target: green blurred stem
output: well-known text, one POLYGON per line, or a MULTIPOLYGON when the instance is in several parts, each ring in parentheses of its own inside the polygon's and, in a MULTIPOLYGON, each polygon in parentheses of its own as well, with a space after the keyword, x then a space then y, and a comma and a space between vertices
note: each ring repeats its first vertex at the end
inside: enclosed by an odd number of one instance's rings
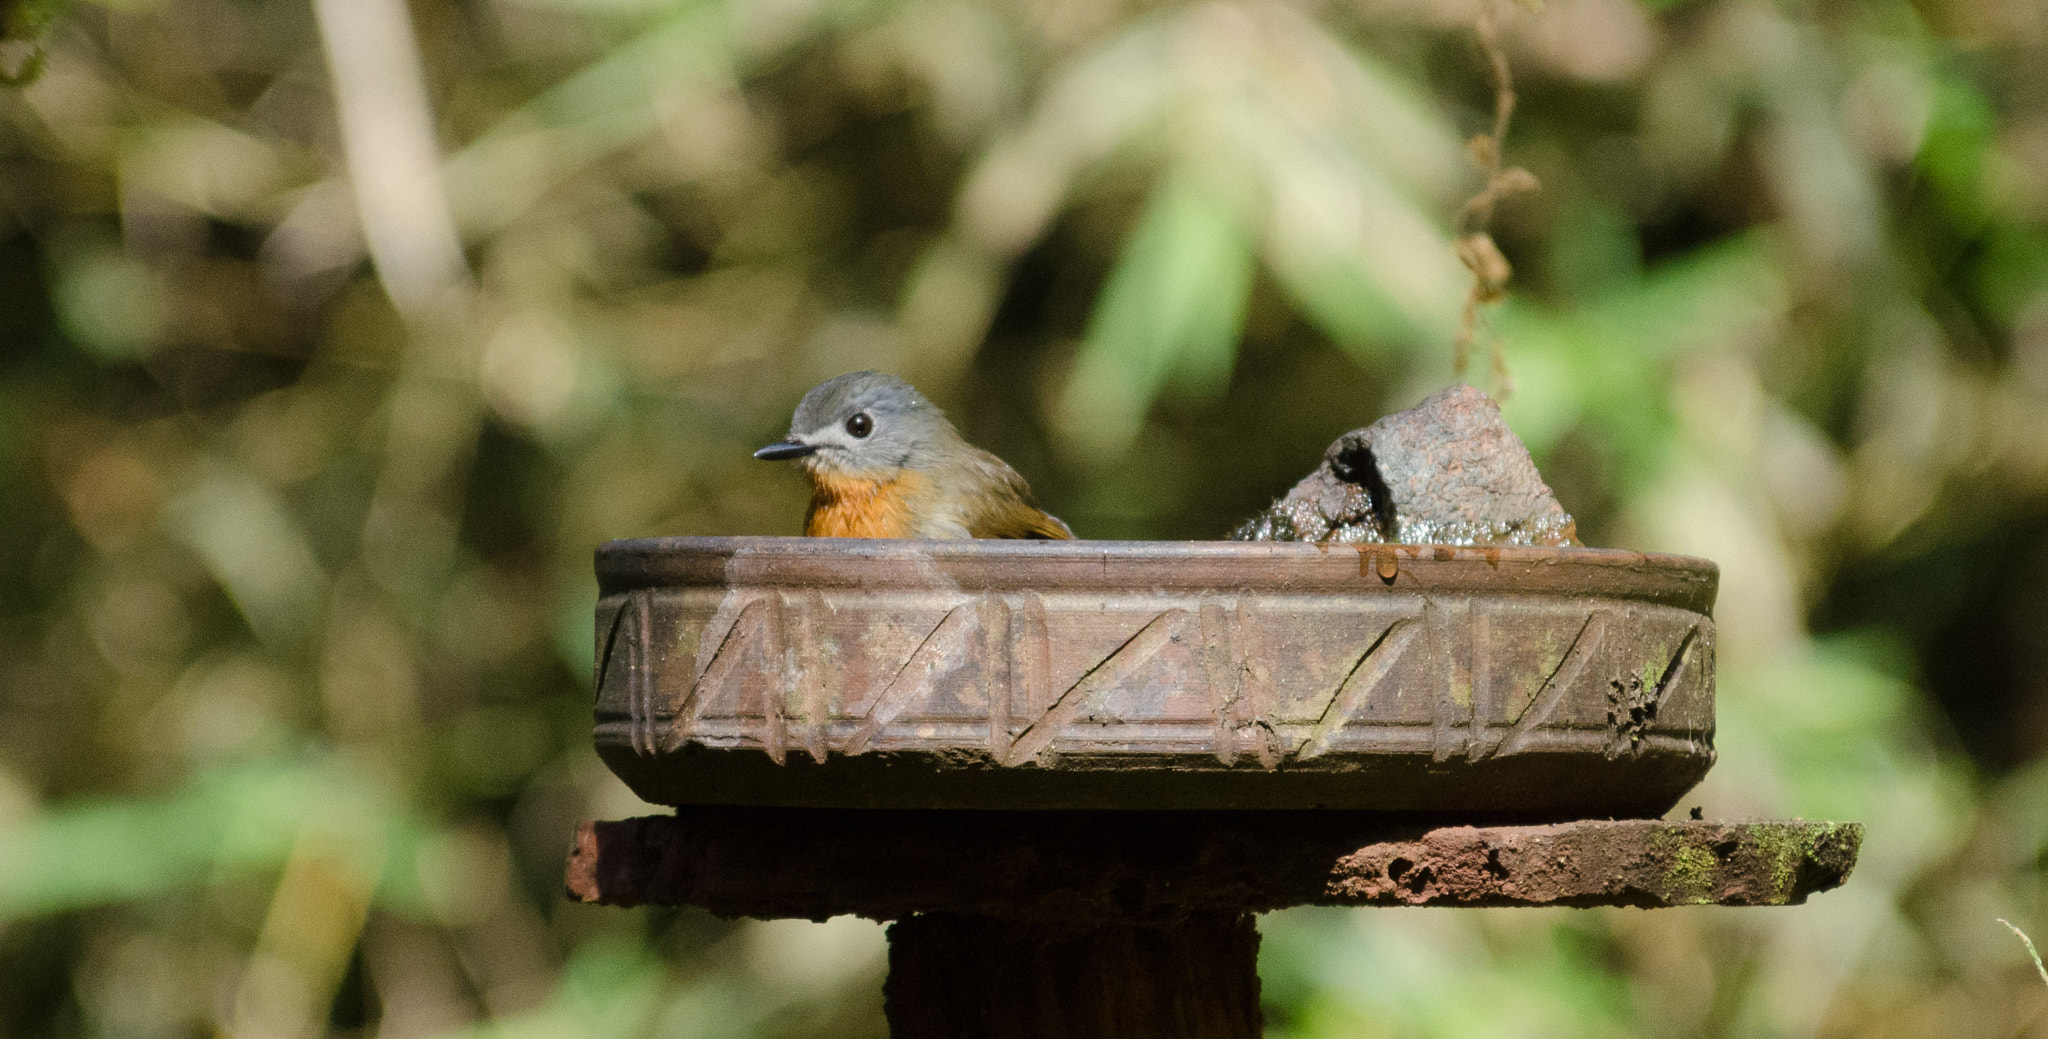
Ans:
POLYGON ((2044 966, 2042 959, 2030 937, 2021 929, 2002 918, 1998 918, 1997 922, 2005 925, 2021 940, 2034 964, 2044 983, 2048 985, 2048 966, 2044 966))

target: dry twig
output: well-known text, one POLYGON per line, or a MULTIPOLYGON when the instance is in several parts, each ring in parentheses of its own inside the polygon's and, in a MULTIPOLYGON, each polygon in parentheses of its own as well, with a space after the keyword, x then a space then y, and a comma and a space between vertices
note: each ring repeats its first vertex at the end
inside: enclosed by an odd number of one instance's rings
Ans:
MULTIPOLYGON (((1505 137, 1517 101, 1510 67, 1499 38, 1499 0, 1481 0, 1474 28, 1488 63, 1495 92, 1494 120, 1491 133, 1477 135, 1468 142, 1468 151, 1487 178, 1480 190, 1460 210, 1456 223, 1456 250, 1459 260, 1472 272, 1475 282, 1467 298, 1455 344, 1454 373, 1463 378, 1469 363, 1470 348, 1477 338, 1482 319, 1481 306, 1503 300, 1513 270, 1488 231, 1498 202, 1509 196, 1538 190, 1540 185, 1534 175, 1519 167, 1504 167, 1501 160, 1505 137)), ((1500 397, 1510 390, 1502 346, 1497 338, 1491 340, 1490 367, 1500 397)), ((1536 0, 1522 0, 1534 10, 1538 7, 1536 0)))

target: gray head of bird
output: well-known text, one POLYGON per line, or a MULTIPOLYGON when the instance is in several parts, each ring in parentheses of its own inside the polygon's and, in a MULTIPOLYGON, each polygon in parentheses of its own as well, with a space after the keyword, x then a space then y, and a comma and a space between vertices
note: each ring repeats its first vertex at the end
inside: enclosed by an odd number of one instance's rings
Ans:
POLYGON ((861 371, 835 377, 809 390, 795 409, 788 438, 755 451, 754 458, 766 460, 800 460, 809 470, 824 476, 888 479, 920 458, 958 439, 958 435, 941 411, 911 386, 896 376, 873 371, 861 371))

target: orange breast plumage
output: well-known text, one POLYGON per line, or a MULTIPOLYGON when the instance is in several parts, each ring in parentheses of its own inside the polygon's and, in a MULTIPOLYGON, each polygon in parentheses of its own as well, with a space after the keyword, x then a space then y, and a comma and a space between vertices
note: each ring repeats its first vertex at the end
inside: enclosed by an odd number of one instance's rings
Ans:
POLYGON ((843 477, 819 473, 812 473, 813 495, 805 523, 805 535, 815 537, 899 538, 911 536, 913 519, 910 501, 923 481, 917 474, 906 471, 887 481, 843 477))

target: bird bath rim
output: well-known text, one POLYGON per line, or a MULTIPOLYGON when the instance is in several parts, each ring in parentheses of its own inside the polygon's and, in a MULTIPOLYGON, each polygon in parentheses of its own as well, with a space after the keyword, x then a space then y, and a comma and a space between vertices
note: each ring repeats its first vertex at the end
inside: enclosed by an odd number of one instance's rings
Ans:
POLYGON ((1029 587, 1050 581, 1068 589, 1156 588, 1162 591, 1215 589, 1364 593, 1376 587, 1392 590, 1457 590, 1612 596, 1669 605, 1711 616, 1720 570, 1713 561, 1681 555, 1574 546, 1490 546, 1275 542, 1114 540, 880 539, 765 536, 678 536, 613 540, 596 550, 596 570, 602 597, 646 588, 732 585, 921 588, 951 585, 963 591, 1029 587))

